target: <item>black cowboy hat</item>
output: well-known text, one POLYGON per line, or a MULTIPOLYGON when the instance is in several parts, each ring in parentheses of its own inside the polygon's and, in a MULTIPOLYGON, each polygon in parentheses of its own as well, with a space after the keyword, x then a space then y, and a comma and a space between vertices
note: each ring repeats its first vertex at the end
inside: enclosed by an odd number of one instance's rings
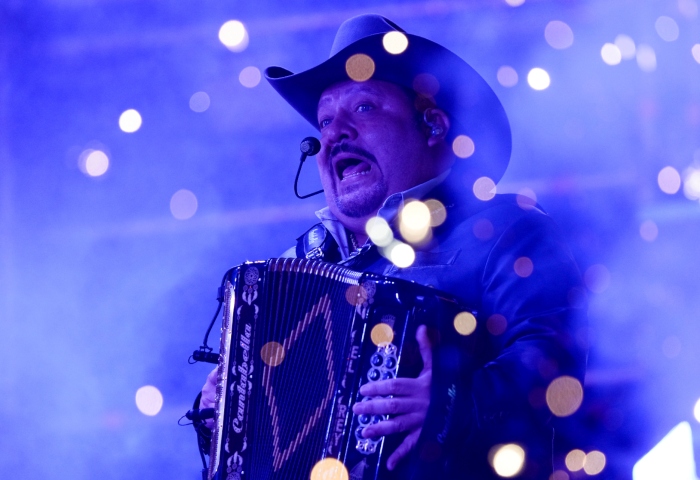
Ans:
POLYGON ((357 54, 363 54, 371 58, 373 62, 364 57, 359 58, 360 75, 364 79, 370 78, 391 82, 416 91, 425 100, 431 101, 450 115, 453 124, 450 139, 462 134, 471 138, 474 143, 474 154, 455 165, 461 170, 465 166, 471 178, 486 176, 497 182, 506 170, 511 152, 511 136, 509 123, 504 110, 495 93, 481 76, 460 57, 440 45, 422 37, 407 33, 390 20, 375 14, 365 14, 348 19, 339 27, 328 60, 306 71, 295 74, 281 67, 268 67, 264 75, 274 89, 296 110, 318 130, 317 105, 322 92, 333 84, 351 79, 348 70, 357 81, 357 76, 345 66, 350 58, 357 54), (400 53, 388 53, 383 44, 384 35, 390 32, 402 32, 408 41, 407 47, 400 53))

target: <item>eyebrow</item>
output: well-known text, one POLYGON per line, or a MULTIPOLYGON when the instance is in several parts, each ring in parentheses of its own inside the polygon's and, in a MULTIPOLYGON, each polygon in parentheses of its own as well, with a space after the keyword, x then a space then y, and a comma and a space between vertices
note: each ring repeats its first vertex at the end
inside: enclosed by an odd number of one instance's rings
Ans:
MULTIPOLYGON (((378 95, 377 91, 369 85, 359 82, 352 86, 351 91, 352 94, 365 93, 369 93, 374 95, 378 95)), ((330 102, 329 96, 321 96, 318 102, 317 109, 322 106, 322 104, 330 102)))

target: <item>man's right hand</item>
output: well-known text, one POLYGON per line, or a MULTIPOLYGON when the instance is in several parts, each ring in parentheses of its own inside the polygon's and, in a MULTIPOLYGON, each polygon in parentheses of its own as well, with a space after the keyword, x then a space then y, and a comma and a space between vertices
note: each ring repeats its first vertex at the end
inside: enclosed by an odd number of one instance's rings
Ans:
MULTIPOLYGON (((218 367, 215 367, 209 374, 202 389, 202 394, 200 402, 200 409, 209 408, 215 408, 217 377, 218 367)), ((207 428, 213 429, 214 425, 214 419, 208 419, 204 422, 207 428)))

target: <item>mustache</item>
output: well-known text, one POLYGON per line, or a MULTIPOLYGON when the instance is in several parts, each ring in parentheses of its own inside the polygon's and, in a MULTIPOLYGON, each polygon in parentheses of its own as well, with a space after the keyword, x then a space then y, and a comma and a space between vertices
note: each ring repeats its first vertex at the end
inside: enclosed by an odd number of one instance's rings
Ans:
POLYGON ((364 158, 376 164, 377 162, 375 156, 369 152, 359 147, 346 143, 340 143, 333 146, 329 154, 329 160, 331 163, 337 155, 341 153, 350 153, 364 158))

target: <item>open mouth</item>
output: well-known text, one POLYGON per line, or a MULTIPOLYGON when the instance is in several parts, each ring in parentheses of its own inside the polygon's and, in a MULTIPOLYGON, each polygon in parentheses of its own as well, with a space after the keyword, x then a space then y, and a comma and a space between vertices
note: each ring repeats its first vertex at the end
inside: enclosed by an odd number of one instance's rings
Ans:
POLYGON ((339 180, 341 181, 365 175, 369 173, 371 169, 371 165, 361 159, 349 157, 339 160, 335 165, 335 169, 339 180))

